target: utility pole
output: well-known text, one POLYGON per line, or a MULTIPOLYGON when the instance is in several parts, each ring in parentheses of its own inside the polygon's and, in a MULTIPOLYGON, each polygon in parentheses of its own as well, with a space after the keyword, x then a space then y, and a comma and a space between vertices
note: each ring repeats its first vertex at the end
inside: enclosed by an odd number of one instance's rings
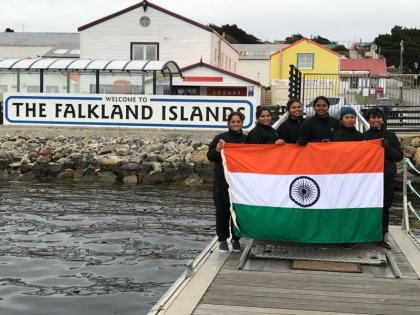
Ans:
POLYGON ((402 39, 400 42, 400 72, 402 75, 403 71, 403 58, 404 46, 404 42, 402 39))

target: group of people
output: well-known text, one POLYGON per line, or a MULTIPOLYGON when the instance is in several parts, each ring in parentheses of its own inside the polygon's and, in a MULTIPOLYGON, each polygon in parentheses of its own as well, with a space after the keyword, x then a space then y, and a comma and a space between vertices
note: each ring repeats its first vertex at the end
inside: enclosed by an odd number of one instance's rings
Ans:
MULTIPOLYGON (((210 144, 207 156, 210 162, 214 162, 214 171, 213 194, 216 211, 216 232, 219 243, 219 251, 228 252, 229 248, 227 241, 231 235, 232 251, 241 251, 239 239, 231 228, 230 203, 227 183, 225 179, 221 153, 224 143, 273 144, 279 145, 290 143, 304 146, 309 142, 348 141, 358 141, 376 139, 380 139, 385 151, 384 178, 384 195, 382 229, 383 238, 388 231, 389 219, 389 210, 392 204, 394 187, 394 177, 396 173, 396 162, 401 161, 403 157, 401 146, 398 139, 394 133, 386 129, 384 112, 377 108, 372 108, 368 110, 365 116, 371 128, 362 134, 355 127, 357 113, 351 106, 341 108, 339 121, 329 115, 330 104, 328 98, 320 96, 313 101, 313 105, 315 113, 313 117, 305 119, 303 115, 303 108, 300 100, 294 99, 287 102, 288 118, 275 130, 271 125, 271 112, 269 108, 264 106, 259 106, 256 111, 256 125, 246 136, 241 128, 245 117, 241 112, 232 112, 228 117, 228 131, 217 135, 210 144)), ((384 239, 379 243, 384 247, 390 250, 390 246, 384 239)))

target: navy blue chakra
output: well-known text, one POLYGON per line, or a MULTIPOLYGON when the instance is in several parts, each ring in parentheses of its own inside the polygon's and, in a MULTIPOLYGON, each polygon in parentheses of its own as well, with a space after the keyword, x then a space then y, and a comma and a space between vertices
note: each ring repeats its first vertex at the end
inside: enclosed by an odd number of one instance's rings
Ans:
POLYGON ((294 179, 290 185, 289 190, 289 195, 291 200, 298 205, 302 207, 309 207, 315 204, 319 200, 320 194, 320 189, 318 184, 312 178, 305 176, 301 176, 294 179))

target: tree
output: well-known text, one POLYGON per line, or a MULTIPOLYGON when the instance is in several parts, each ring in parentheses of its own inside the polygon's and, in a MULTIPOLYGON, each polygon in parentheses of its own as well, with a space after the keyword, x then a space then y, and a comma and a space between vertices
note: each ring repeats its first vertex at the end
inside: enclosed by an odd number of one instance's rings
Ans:
POLYGON ((294 34, 288 37, 286 37, 285 42, 287 44, 292 44, 297 41, 303 38, 303 35, 296 33, 298 34, 294 34))
POLYGON ((321 36, 318 35, 314 37, 313 36, 312 40, 318 43, 323 45, 332 44, 337 44, 334 42, 332 42, 326 38, 325 38, 321 36))
POLYGON ((376 37, 374 41, 383 56, 386 58, 388 66, 392 66, 399 67, 400 63, 400 43, 402 39, 404 41, 403 62, 404 63, 403 67, 404 71, 418 73, 418 68, 415 64, 420 62, 420 29, 412 28, 407 28, 396 25, 391 30, 391 34, 381 34, 376 37))
POLYGON ((248 33, 241 29, 235 24, 231 25, 227 24, 220 26, 215 25, 213 24, 208 25, 221 35, 225 34, 225 38, 229 43, 238 44, 260 44, 262 41, 253 35, 248 33))
POLYGON ((3 31, 6 32, 14 32, 14 30, 10 28, 7 28, 3 31))

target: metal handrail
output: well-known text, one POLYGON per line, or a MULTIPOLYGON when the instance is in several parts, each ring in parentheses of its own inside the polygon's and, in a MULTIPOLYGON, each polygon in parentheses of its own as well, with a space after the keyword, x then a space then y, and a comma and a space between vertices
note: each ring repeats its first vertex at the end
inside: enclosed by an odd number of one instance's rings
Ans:
POLYGON ((361 111, 361 105, 353 105, 351 106, 355 109, 357 117, 356 118, 356 129, 362 133, 370 128, 370 126, 366 119, 364 117, 361 111))
POLYGON ((279 119, 271 126, 275 129, 277 129, 280 125, 281 124, 285 121, 286 121, 289 115, 289 112, 284 113, 281 117, 280 115, 279 119))
POLYGON ((403 211, 402 228, 406 233, 410 232, 409 220, 409 216, 408 209, 414 214, 416 218, 420 221, 420 216, 417 212, 412 205, 412 203, 408 201, 407 192, 408 187, 420 200, 420 195, 415 189, 412 185, 411 181, 407 179, 408 171, 408 166, 416 173, 420 175, 420 172, 407 157, 406 159, 405 157, 403 167, 403 211))

